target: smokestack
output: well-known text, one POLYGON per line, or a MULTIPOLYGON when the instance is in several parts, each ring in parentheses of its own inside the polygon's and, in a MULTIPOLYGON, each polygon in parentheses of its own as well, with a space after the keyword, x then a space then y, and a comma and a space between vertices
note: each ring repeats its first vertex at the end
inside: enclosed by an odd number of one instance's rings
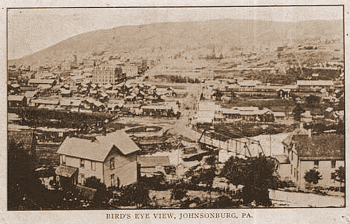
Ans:
POLYGON ((303 123, 301 121, 300 125, 300 129, 303 129, 303 123))
POLYGON ((311 140, 312 135, 311 130, 312 129, 308 129, 308 135, 311 140))

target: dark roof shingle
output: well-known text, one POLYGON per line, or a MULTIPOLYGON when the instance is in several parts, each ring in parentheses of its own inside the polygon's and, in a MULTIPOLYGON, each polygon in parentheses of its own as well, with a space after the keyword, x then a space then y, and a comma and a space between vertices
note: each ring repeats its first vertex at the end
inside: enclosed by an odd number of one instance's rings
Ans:
POLYGON ((308 138, 301 138, 295 142, 295 146, 299 157, 315 158, 324 159, 340 158, 345 159, 345 148, 344 135, 336 134, 323 134, 317 135, 312 136, 311 140, 308 138))

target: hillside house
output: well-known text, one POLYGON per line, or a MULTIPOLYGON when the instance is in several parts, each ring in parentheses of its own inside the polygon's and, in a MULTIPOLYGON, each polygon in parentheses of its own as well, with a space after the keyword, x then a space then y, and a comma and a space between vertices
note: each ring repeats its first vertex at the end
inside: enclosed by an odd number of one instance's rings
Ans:
POLYGON ((334 82, 331 80, 297 80, 297 86, 302 89, 312 88, 317 89, 317 88, 321 90, 323 88, 327 90, 327 92, 330 88, 334 86, 334 82))
POLYGON ((253 88, 257 86, 257 85, 261 85, 261 82, 256 80, 241 80, 243 81, 239 81, 238 84, 240 87, 241 88, 253 88))
POLYGON ((20 107, 27 106, 27 98, 25 96, 13 95, 9 95, 8 98, 8 107, 20 107))
POLYGON ((300 121, 304 123, 308 123, 312 122, 313 118, 313 116, 312 116, 310 111, 306 111, 300 115, 301 117, 300 121))
POLYGON ((51 100, 39 99, 35 99, 31 101, 31 105, 30 106, 40 107, 41 106, 51 106, 51 105, 55 106, 59 105, 59 100, 51 100))
POLYGON ((62 99, 60 102, 60 106, 63 108, 64 108, 68 110, 75 109, 79 109, 81 106, 81 100, 66 99, 62 99))
POLYGON ((93 141, 85 139, 73 138, 66 138, 60 147, 57 152, 60 157, 60 165, 56 170, 58 180, 63 180, 73 184, 77 184, 84 185, 86 178, 93 176, 97 177, 103 183, 108 187, 119 185, 123 186, 131 184, 137 181, 137 152, 141 150, 124 131, 120 130, 113 133, 108 134, 105 136, 99 136, 93 141))
POLYGON ((34 99, 38 96, 38 92, 37 90, 35 91, 26 91, 24 94, 24 95, 27 99, 27 103, 28 105, 30 101, 34 99))
POLYGON ((137 157, 137 161, 140 166, 140 170, 141 176, 145 175, 146 176, 150 176, 158 172, 160 172, 165 173, 165 172, 164 168, 170 166, 170 163, 169 156, 150 156, 142 155, 137 157))
POLYGON ((71 97, 72 95, 72 91, 70 90, 64 89, 66 88, 61 88, 60 91, 59 90, 61 96, 64 97, 71 97))
POLYGON ((274 116, 275 120, 285 120, 286 118, 286 114, 283 112, 272 112, 274 116))
POLYGON ((250 121, 273 122, 274 120, 274 115, 272 111, 266 108, 261 110, 258 109, 260 108, 254 107, 234 107, 234 108, 222 110, 223 117, 229 122, 232 122, 237 119, 240 120, 250 121))
POLYGON ((282 154, 280 155, 273 155, 274 158, 277 159, 277 160, 279 164, 277 170, 278 168, 278 173, 281 178, 283 181, 287 181, 291 179, 290 174, 291 176, 291 164, 289 160, 289 158, 286 154, 282 154))
POLYGON ((283 178, 293 181, 298 187, 303 188, 307 187, 308 184, 304 178, 305 173, 311 169, 316 169, 322 174, 322 178, 317 185, 319 186, 326 187, 336 186, 340 183, 335 183, 335 170, 342 166, 344 167, 345 159, 345 148, 344 135, 336 134, 328 134, 312 135, 311 130, 297 129, 290 134, 283 142, 284 148, 284 153, 288 158, 289 162, 290 174, 285 174, 283 178))
POLYGON ((67 78, 64 83, 70 86, 70 87, 75 86, 79 83, 81 83, 85 80, 85 76, 81 75, 76 75, 78 76, 71 76, 67 77, 67 78))
POLYGON ((57 81, 53 79, 31 79, 28 81, 28 85, 34 87, 38 87, 40 85, 50 85, 52 88, 56 83, 57 81))

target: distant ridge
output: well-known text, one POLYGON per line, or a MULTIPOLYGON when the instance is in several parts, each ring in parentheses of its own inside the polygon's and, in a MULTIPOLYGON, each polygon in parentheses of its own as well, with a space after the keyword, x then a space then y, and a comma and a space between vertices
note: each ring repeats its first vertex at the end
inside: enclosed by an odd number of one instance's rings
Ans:
POLYGON ((194 49, 215 47, 220 48, 227 46, 255 46, 285 43, 291 40, 302 40, 308 38, 342 38, 343 32, 343 20, 337 20, 332 21, 324 20, 318 20, 295 22, 278 22, 270 21, 221 19, 204 21, 155 23, 146 25, 128 26, 116 27, 112 29, 98 30, 85 33, 69 38, 45 49, 19 59, 8 61, 12 64, 25 64, 32 65, 55 61, 70 60, 75 53, 80 58, 89 56, 94 52, 99 52, 106 51, 112 54, 121 54, 138 55, 142 56, 146 52, 156 54, 167 52, 185 51, 194 49))

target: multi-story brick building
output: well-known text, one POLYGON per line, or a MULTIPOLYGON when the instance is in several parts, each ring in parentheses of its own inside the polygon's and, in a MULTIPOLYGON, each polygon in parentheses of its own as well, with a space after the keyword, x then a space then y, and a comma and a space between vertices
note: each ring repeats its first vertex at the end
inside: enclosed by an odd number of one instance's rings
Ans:
POLYGON ((125 80, 126 76, 126 75, 122 73, 122 69, 120 67, 108 65, 101 65, 99 66, 94 68, 92 75, 92 83, 105 84, 109 83, 112 84, 117 84, 125 80))
POLYGON ((124 73, 125 74, 127 78, 131 78, 139 76, 138 75, 138 67, 135 65, 126 65, 122 67, 122 73, 124 73))

